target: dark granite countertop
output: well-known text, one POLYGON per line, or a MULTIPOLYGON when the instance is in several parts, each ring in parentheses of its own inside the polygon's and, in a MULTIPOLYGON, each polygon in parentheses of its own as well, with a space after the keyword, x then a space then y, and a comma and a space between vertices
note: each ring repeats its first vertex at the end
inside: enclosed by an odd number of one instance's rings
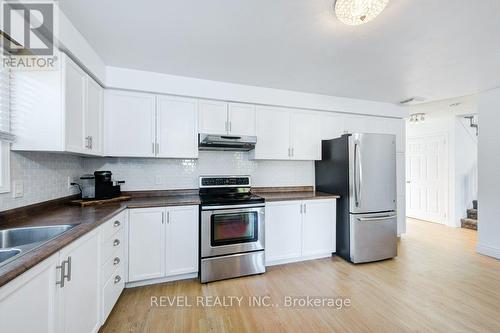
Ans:
MULTIPOLYGON (((64 200, 60 199, 56 200, 52 203, 44 203, 0 213, 0 229, 21 227, 66 224, 77 224, 73 228, 35 249, 29 251, 18 258, 0 267, 0 287, 7 283, 60 250, 67 245, 107 221, 127 208, 141 208, 188 205, 200 205, 200 199, 196 190, 183 190, 181 191, 158 191, 153 195, 149 192, 134 192, 131 200, 115 203, 110 203, 86 207, 72 206, 67 203, 68 199, 64 200)), ((289 187, 285 188, 256 188, 254 193, 265 198, 267 202, 293 200, 336 199, 340 196, 318 192, 314 192, 312 187, 289 187)))
POLYGON ((21 217, 10 216, 8 220, 0 215, 0 228, 4 229, 22 227, 67 224, 76 224, 75 227, 45 243, 39 247, 29 251, 12 261, 4 265, 0 266, 0 287, 7 283, 60 250, 78 238, 84 235, 110 219, 127 208, 140 208, 187 205, 200 205, 199 195, 195 195, 175 195, 131 198, 131 200, 118 203, 112 203, 86 207, 73 206, 68 204, 51 205, 44 209, 40 209, 30 214, 24 214, 20 213, 21 217))
POLYGON ((304 200, 331 199, 337 199, 341 196, 326 193, 322 192, 312 191, 297 191, 295 192, 259 192, 255 194, 265 198, 266 202, 281 201, 304 200))

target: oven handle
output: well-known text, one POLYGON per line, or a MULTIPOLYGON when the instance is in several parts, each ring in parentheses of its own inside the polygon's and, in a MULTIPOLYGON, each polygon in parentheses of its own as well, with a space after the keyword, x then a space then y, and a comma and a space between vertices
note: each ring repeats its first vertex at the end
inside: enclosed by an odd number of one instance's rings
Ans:
POLYGON ((235 205, 230 205, 210 206, 201 206, 201 210, 205 211, 214 210, 231 209, 250 208, 261 208, 265 207, 265 204, 261 203, 259 204, 255 204, 235 205))

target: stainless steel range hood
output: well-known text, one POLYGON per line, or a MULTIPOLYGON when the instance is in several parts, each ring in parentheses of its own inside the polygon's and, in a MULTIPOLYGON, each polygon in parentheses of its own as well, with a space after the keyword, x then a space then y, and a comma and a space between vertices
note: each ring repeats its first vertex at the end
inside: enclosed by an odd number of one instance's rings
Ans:
POLYGON ((255 136, 239 136, 221 135, 203 134, 199 134, 199 150, 209 150, 213 151, 217 150, 236 151, 249 151, 254 149, 257 139, 255 136))

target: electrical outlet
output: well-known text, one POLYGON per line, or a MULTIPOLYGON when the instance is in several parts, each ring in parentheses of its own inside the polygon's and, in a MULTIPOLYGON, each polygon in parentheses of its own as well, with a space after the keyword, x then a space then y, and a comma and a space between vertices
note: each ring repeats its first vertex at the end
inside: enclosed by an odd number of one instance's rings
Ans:
POLYGON ((24 190, 23 181, 21 180, 16 180, 18 181, 13 181, 13 189, 12 194, 14 198, 20 198, 24 196, 24 190))

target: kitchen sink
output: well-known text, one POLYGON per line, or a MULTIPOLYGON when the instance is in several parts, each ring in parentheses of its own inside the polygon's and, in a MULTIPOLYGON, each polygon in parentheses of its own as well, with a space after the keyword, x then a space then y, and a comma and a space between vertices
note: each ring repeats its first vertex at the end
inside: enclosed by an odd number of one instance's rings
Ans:
POLYGON ((0 249, 16 247, 34 243, 43 242, 55 237, 72 228, 75 225, 57 225, 55 226, 27 227, 25 228, 17 228, 2 230, 0 230, 0 249))
POLYGON ((58 236, 77 225, 55 225, 53 226, 27 227, 23 228, 16 228, 0 230, 0 266, 5 264, 13 260, 27 252, 58 236))
POLYGON ((21 250, 19 249, 3 249, 1 250, 0 251, 0 263, 9 259, 21 253, 21 250))

